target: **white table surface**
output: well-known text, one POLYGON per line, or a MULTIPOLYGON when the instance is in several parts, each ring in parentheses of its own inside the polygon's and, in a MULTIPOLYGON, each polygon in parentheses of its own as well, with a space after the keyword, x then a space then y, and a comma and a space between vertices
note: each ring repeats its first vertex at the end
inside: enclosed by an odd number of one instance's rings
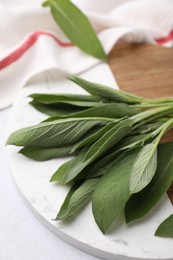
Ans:
POLYGON ((1 200, 0 207, 0 260, 40 260, 38 259, 47 260, 94 260, 99 259, 89 255, 80 251, 61 240, 42 225, 27 207, 22 200, 19 194, 8 165, 5 147, 7 127, 7 120, 10 109, 0 111, 0 196, 1 200))

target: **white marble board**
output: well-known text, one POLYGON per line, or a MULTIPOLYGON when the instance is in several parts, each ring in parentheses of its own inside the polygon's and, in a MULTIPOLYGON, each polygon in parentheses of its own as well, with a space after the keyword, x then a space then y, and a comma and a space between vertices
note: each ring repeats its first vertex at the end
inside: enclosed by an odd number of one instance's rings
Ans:
MULTIPOLYGON (((67 242, 81 250, 101 258, 109 260, 156 260, 160 259, 169 260, 173 259, 173 240, 169 238, 165 239, 154 236, 154 233, 159 224, 170 214, 172 214, 173 210, 171 203, 166 195, 161 201, 152 211, 148 216, 130 225, 126 225, 123 216, 117 221, 111 233, 103 235, 95 223, 92 214, 90 202, 76 218, 72 218, 70 222, 66 223, 53 221, 66 195, 68 188, 48 181, 53 173, 66 159, 55 159, 44 162, 36 162, 25 157, 18 153, 19 148, 11 146, 7 146, 7 155, 9 160, 9 164, 15 181, 25 202, 42 223, 53 232, 67 242)), ((42 83, 38 80, 31 81, 19 94, 11 110, 9 122, 9 133, 20 128, 38 123, 46 116, 34 110, 28 103, 29 99, 27 96, 31 93, 38 92, 55 93, 85 93, 82 89, 67 80, 64 74, 60 75, 56 72, 47 72, 42 75, 42 83)), ((106 64, 100 64, 80 76, 92 81, 99 82, 114 87, 118 87, 112 74, 109 68, 106 64)))

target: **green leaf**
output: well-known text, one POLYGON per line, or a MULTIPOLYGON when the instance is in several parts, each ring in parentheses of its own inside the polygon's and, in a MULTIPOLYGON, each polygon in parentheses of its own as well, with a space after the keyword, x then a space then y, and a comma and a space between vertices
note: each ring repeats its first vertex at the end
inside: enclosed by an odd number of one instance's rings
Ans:
MULTIPOLYGON (((82 111, 83 110, 87 108, 85 107, 74 106, 68 105, 48 105, 40 103, 34 100, 30 102, 30 105, 38 111, 52 117, 58 116, 59 116, 58 118, 63 115, 68 115, 70 117, 71 114, 82 111)), ((46 120, 44 121, 46 122, 50 121, 57 120, 57 117, 52 119, 46 120)))
POLYGON ((35 93, 28 96, 30 97, 36 101, 40 103, 47 104, 55 104, 63 102, 74 101, 74 102, 78 101, 93 102, 99 102, 101 103, 105 100, 99 97, 88 95, 70 94, 49 94, 39 93, 35 93))
POLYGON ((146 187, 153 177, 156 171, 157 165, 157 147, 155 144, 151 143, 152 144, 148 144, 143 147, 137 157, 134 163, 130 180, 130 188, 131 194, 136 193, 143 189, 145 187, 146 187))
POLYGON ((57 107, 57 109, 62 107, 63 108, 72 108, 73 110, 73 107, 77 109, 79 106, 79 108, 83 108, 83 107, 85 108, 96 107, 100 105, 100 102, 80 101, 61 101, 54 103, 46 104, 36 101, 31 101, 31 105, 35 103, 33 102, 37 103, 36 102, 41 104, 48 107, 56 109, 57 107))
POLYGON ((93 193, 92 200, 92 208, 94 217, 97 224, 103 233, 107 231, 111 225, 122 212, 124 208, 126 203, 130 196, 129 185, 129 181, 133 164, 135 160, 140 148, 135 148, 135 149, 123 152, 116 160, 115 158, 114 162, 111 168, 108 169, 107 173, 102 176, 97 185, 93 193))
POLYGON ((94 156, 95 158, 96 154, 102 155, 102 154, 107 151, 120 141, 120 140, 130 132, 132 128, 132 121, 129 119, 125 119, 125 120, 117 124, 113 127, 107 132, 95 143, 94 144, 87 153, 85 157, 85 162, 93 156, 94 156))
POLYGON ((157 129, 163 125, 163 122, 155 122, 153 123, 148 123, 147 125, 147 123, 139 127, 133 131, 133 134, 141 134, 139 135, 144 134, 150 133, 157 129))
POLYGON ((109 123, 94 133, 90 135, 78 142, 73 146, 72 151, 73 152, 85 146, 86 145, 94 143, 96 141, 102 136, 119 122, 118 120, 116 123, 116 120, 114 121, 110 123, 109 123))
POLYGON ((126 137, 118 144, 117 149, 124 149, 122 150, 129 148, 131 148, 135 146, 141 145, 143 146, 145 142, 146 141, 150 139, 151 137, 151 135, 149 134, 139 134, 141 135, 128 136, 126 137))
POLYGON ((61 147, 64 145, 70 145, 74 143, 79 140, 93 127, 97 125, 104 125, 109 122, 109 119, 92 118, 79 118, 77 119, 73 118, 69 119, 59 120, 51 122, 41 123, 37 125, 28 127, 18 130, 11 134, 7 141, 7 144, 19 146, 29 146, 50 148, 53 147, 61 147))
MULTIPOLYGON (((153 141, 152 143, 145 145, 139 154, 134 164, 132 173, 130 181, 130 190, 132 194, 140 191, 148 185, 152 179, 156 171, 157 167, 157 147, 162 137, 166 131, 172 128, 173 123, 173 119, 170 119, 159 128, 154 131, 154 132, 150 135, 154 137, 157 136, 153 141)), ((148 114, 148 111, 145 113, 148 114)), ((157 113, 160 113, 160 109, 159 112, 157 113)), ((152 110, 151 113, 153 112, 152 110)))
POLYGON ((102 155, 111 148, 126 135, 131 131, 132 127, 132 122, 130 119, 126 119, 113 127, 100 138, 90 147, 86 153, 84 159, 80 161, 74 161, 74 163, 69 170, 65 174, 62 180, 62 184, 65 184, 74 179, 85 167, 91 163, 100 156, 102 155))
POLYGON ((71 198, 75 191, 79 188, 83 181, 84 180, 80 181, 82 180, 79 180, 75 182, 71 187, 68 193, 65 198, 63 203, 58 214, 55 219, 55 220, 59 220, 61 216, 65 215, 68 209, 68 206, 71 198))
POLYGON ((81 78, 74 76, 70 76, 69 79, 84 89, 89 93, 93 95, 99 96, 115 102, 126 103, 128 104, 139 103, 143 101, 145 100, 143 98, 132 95, 129 94, 122 91, 111 88, 107 86, 102 85, 87 81, 81 78))
POLYGON ((173 237, 173 214, 171 214, 168 218, 163 221, 158 228, 155 233, 156 236, 163 237, 173 237))
POLYGON ((158 150, 158 166, 155 174, 152 180, 146 188, 141 191, 140 192, 133 195, 127 203, 125 210, 126 217, 126 221, 129 222, 142 217, 148 213, 156 204, 161 198, 163 196, 170 186, 173 180, 173 143, 166 143, 168 144, 163 144, 159 145, 158 150))
POLYGON ((86 170, 85 174, 87 179, 98 177, 100 177, 105 174, 113 167, 114 163, 114 162, 123 151, 121 150, 117 150, 112 153, 102 158, 94 163, 92 167, 90 167, 88 171, 87 167, 86 170), (87 171, 87 175, 86 173, 87 171))
POLYGON ((76 113, 78 113, 92 107, 95 107, 100 106, 100 103, 96 102, 75 101, 68 101, 60 102, 56 104, 47 104, 41 103, 35 100, 34 100, 29 103, 35 108, 35 109, 42 113, 46 114, 50 116, 55 116, 55 118, 51 119, 48 120, 50 121, 55 120, 61 118, 75 117, 76 113))
MULTIPOLYGON (((153 122, 152 121, 160 118, 164 116, 169 115, 169 114, 173 109, 173 108, 170 104, 170 106, 165 106, 150 110, 139 113, 138 114, 131 117, 131 119, 135 122, 133 123, 138 123, 138 127, 142 125, 144 125, 149 122, 153 122)), ((165 130, 167 126, 172 124, 172 120, 170 119, 169 121, 165 123, 165 130)))
POLYGON ((144 139, 148 136, 146 135, 141 135, 139 136, 134 136, 125 138, 122 140, 114 147, 108 152, 108 155, 106 155, 101 158, 88 167, 85 168, 79 176, 79 178, 88 178, 88 179, 92 178, 99 177, 107 173, 113 166, 115 159, 119 157, 118 156, 126 150, 129 150, 136 147, 140 147, 142 148, 144 141, 144 139))
MULTIPOLYGON (((73 214, 89 201, 91 197, 93 191, 98 181, 98 179, 90 179, 92 180, 87 180, 83 182, 80 186, 76 185, 76 183, 74 184, 67 195, 61 208, 55 220, 58 220, 67 218, 73 214)), ((78 180, 77 183, 79 182, 78 180)))
POLYGON ((88 19, 73 3, 68 0, 49 0, 46 5, 49 3, 51 10, 52 15, 54 19, 59 26, 67 37, 72 41, 72 43, 79 47, 80 49, 89 54, 99 59, 106 61, 107 57, 99 40, 88 19))
POLYGON ((49 5, 49 0, 45 1, 42 5, 44 7, 50 6, 49 5))
POLYGON ((70 154, 73 146, 63 146, 65 147, 55 148, 48 148, 30 147, 25 147, 23 148, 18 152, 29 158, 38 161, 44 161, 49 160, 55 158, 66 156, 70 154))
POLYGON ((143 140, 146 136, 142 135, 140 136, 128 137, 119 142, 116 147, 113 148, 114 151, 106 156, 105 156, 102 158, 91 167, 88 172, 90 172, 85 176, 88 178, 99 177, 107 173, 113 166, 114 161, 123 151, 133 149, 131 148, 140 147, 142 148, 144 140, 143 140))
POLYGON ((87 117, 99 117, 116 118, 120 118, 126 116, 131 116, 137 114, 137 112, 125 104, 121 104, 111 103, 113 104, 109 104, 99 105, 99 106, 87 109, 84 110, 79 112, 66 115, 62 115, 56 116, 52 118, 48 118, 46 121, 46 122, 56 120, 56 119, 67 118, 70 116, 70 118, 87 117))
POLYGON ((66 174, 71 171, 71 170, 74 166, 75 164, 76 166, 76 167, 80 172, 80 167, 82 167, 81 163, 84 158, 86 153, 88 149, 88 147, 84 147, 84 149, 74 158, 66 162, 59 167, 52 176, 50 180, 50 182, 59 181, 62 183, 60 184, 64 184, 63 181, 65 174, 66 174))

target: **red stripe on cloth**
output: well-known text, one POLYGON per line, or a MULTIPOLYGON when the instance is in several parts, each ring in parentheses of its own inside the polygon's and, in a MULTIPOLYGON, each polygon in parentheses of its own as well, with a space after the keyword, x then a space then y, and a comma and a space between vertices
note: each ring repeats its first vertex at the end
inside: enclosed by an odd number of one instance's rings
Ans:
POLYGON ((154 40, 159 44, 164 44, 170 41, 173 41, 173 29, 167 36, 162 38, 156 39, 154 40))
POLYGON ((40 36, 41 36, 45 35, 50 37, 54 39, 56 43, 62 47, 69 47, 73 46, 73 44, 69 42, 70 43, 65 43, 61 41, 56 37, 52 34, 47 32, 37 31, 29 35, 29 36, 21 46, 19 47, 14 51, 6 57, 4 59, 0 60, 0 70, 4 69, 5 68, 19 59, 20 59, 21 56, 36 43, 40 36))

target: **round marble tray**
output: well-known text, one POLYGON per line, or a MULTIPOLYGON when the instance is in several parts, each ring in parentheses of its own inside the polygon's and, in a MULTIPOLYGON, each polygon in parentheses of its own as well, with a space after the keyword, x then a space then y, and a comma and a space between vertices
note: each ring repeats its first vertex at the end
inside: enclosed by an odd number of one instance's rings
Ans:
MULTIPOLYGON (((117 221, 111 233, 103 235, 96 225, 93 219, 90 202, 76 218, 72 218, 69 222, 56 222, 52 220, 56 215, 68 191, 68 187, 62 187, 55 183, 49 183, 49 180, 54 171, 68 159, 55 159, 44 162, 36 162, 25 157, 18 153, 19 148, 11 146, 7 146, 7 153, 12 173, 16 183, 25 201, 42 223, 53 232, 64 240, 76 247, 88 253, 104 259, 125 260, 136 260, 140 259, 147 260, 155 260, 162 259, 169 260, 173 259, 173 240, 160 238, 154 236, 154 232, 158 226, 168 215, 172 213, 172 206, 166 194, 162 200, 152 211, 149 215, 141 220, 127 226, 122 215, 117 221)), ((44 119, 46 116, 34 110, 28 103, 29 99, 28 94, 35 92, 44 92, 51 93, 56 92, 61 93, 65 92, 72 93, 84 93, 84 91, 70 82, 66 80, 64 75, 58 75, 51 72, 44 73, 45 83, 40 84, 39 82, 35 81, 21 91, 11 111, 9 123, 9 133, 22 127, 35 124, 44 119)), ((82 74, 84 78, 104 84, 115 86, 116 84, 108 65, 101 64, 89 71, 82 74)))

